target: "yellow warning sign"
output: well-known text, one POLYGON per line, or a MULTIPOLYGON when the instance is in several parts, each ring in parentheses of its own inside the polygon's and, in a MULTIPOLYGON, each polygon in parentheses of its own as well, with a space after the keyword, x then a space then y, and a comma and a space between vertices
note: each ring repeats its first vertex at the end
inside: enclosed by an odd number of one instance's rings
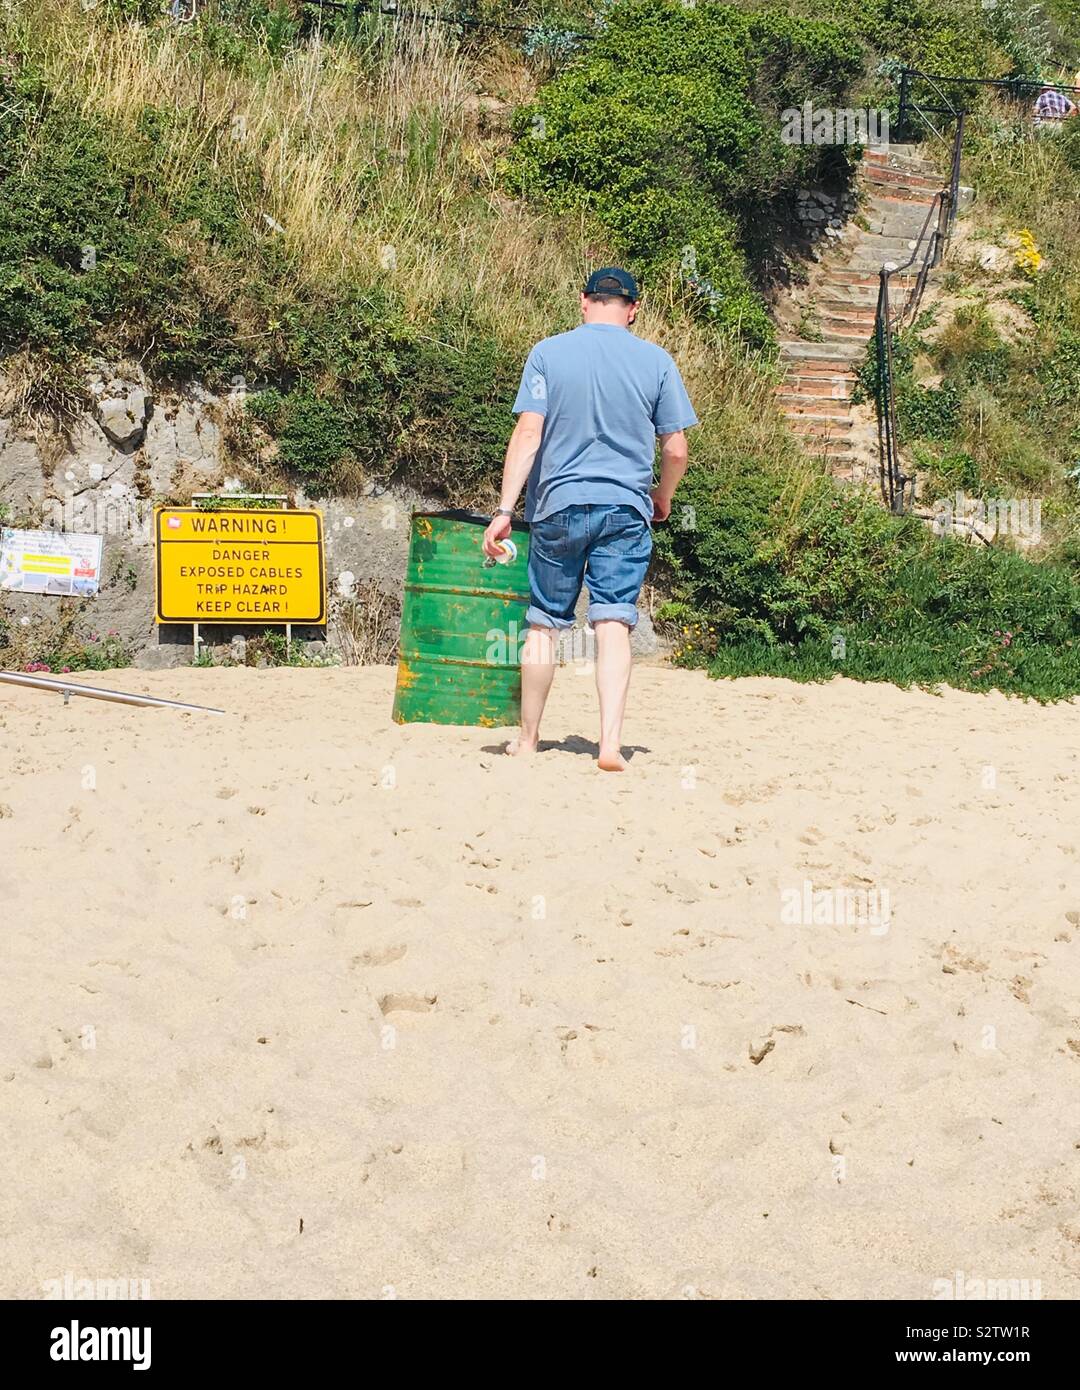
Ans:
POLYGON ((155 510, 157 592, 156 615, 157 623, 286 624, 322 625, 325 621, 325 568, 322 514, 315 510, 212 509, 160 507, 155 510))

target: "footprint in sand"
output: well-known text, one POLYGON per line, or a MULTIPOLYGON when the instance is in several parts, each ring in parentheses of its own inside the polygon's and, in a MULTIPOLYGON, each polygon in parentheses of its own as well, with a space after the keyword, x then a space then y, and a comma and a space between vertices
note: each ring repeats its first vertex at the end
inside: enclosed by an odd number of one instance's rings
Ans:
POLYGON ((379 1000, 379 1007, 384 1016, 397 1012, 418 1012, 423 1013, 431 1011, 437 1005, 437 995, 433 994, 389 994, 382 996, 379 1000))
POLYGON ((373 967, 389 964, 401 959, 407 953, 407 945, 399 944, 380 948, 371 948, 352 958, 352 964, 360 966, 373 967))

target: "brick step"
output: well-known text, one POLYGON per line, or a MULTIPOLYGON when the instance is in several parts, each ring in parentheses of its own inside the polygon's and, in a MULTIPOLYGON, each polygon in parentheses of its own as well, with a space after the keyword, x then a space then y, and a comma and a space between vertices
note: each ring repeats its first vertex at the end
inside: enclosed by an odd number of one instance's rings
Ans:
POLYGON ((931 167, 916 167, 906 163, 890 165, 864 162, 859 171, 859 176, 864 183, 874 183, 883 187, 893 180, 924 182, 936 188, 942 186, 943 176, 931 167))
POLYGON ((913 202, 920 201, 926 205, 930 204, 941 190, 941 184, 916 182, 900 179, 883 180, 876 178, 869 178, 864 181, 863 187, 873 199, 888 197, 901 207, 896 208, 902 212, 913 202))
POLYGON ((789 375, 776 389, 776 395, 786 398, 830 399, 847 403, 849 396, 849 389, 853 386, 855 379, 854 374, 846 377, 834 376, 809 376, 789 375))
POLYGON ((920 187, 931 194, 938 192, 942 186, 942 179, 938 175, 919 172, 910 169, 871 165, 864 168, 863 177, 869 183, 883 188, 901 186, 916 188, 920 187))
POLYGON ((793 381, 797 377, 804 378, 808 381, 850 381, 855 376, 856 364, 851 361, 816 361, 789 357, 783 361, 786 372, 785 381, 793 381))
MULTIPOLYGON (((879 284, 879 277, 877 273, 870 273, 867 269, 849 266, 830 269, 828 279, 839 284, 863 286, 871 286, 876 290, 879 284)), ((910 290, 914 286, 915 276, 909 273, 891 277, 891 287, 894 291, 900 289, 910 290)))
POLYGON ((897 203, 912 207, 921 206, 925 211, 928 201, 928 191, 920 187, 913 187, 905 185, 894 185, 891 190, 897 203))

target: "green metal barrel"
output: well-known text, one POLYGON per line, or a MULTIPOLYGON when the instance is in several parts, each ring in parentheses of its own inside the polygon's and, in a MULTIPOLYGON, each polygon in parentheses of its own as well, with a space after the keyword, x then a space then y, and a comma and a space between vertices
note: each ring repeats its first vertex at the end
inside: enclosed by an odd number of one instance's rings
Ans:
POLYGON ((527 573, 528 530, 516 522, 511 535, 518 554, 508 563, 486 565, 481 540, 488 520, 463 511, 414 513, 401 625, 400 650, 393 718, 398 723, 425 722, 489 727, 517 725, 520 714, 520 649, 529 594, 527 573))

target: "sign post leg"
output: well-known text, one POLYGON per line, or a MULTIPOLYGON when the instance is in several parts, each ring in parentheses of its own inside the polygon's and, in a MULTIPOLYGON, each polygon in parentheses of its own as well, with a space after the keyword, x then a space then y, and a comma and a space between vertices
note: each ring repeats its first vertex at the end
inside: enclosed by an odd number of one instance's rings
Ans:
POLYGON ((197 663, 199 656, 199 648, 201 640, 198 623, 193 623, 193 645, 194 659, 197 663))
POLYGON ((286 649, 287 659, 291 659, 292 625, 291 623, 286 623, 286 649))

